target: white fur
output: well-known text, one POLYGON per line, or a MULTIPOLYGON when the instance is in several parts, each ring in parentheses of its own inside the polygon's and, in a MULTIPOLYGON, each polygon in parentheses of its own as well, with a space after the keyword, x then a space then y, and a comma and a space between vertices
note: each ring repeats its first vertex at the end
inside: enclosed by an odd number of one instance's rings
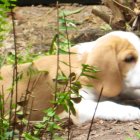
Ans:
POLYGON ((116 103, 111 101, 107 101, 99 102, 96 113, 95 112, 95 107, 96 109, 97 104, 98 103, 92 100, 88 100, 82 99, 83 100, 79 103, 81 104, 75 104, 75 109, 78 110, 78 114, 79 123, 85 123, 83 122, 91 120, 94 114, 95 113, 95 117, 95 118, 99 118, 109 120, 117 120, 124 121, 140 119, 140 112, 139 108, 131 106, 127 106, 119 104, 116 103))
POLYGON ((82 54, 86 52, 90 52, 96 45, 96 43, 95 45, 96 41, 91 41, 93 42, 89 42, 81 43, 80 44, 73 46, 78 49, 78 54, 82 54))
MULTIPOLYGON (((108 36, 113 35, 121 37, 126 39, 134 46, 138 53, 138 61, 134 68, 129 71, 124 82, 124 89, 123 89, 121 94, 128 94, 132 97, 136 96, 136 98, 140 98, 140 39, 134 34, 130 32, 119 31, 115 31, 110 33, 100 38, 95 41, 83 43, 80 44, 75 46, 78 50, 78 54, 79 52, 81 54, 86 52, 87 53, 91 51, 94 47, 98 46, 97 44, 108 36)), ((100 102, 99 102, 95 118, 100 118, 110 120, 119 120, 123 121, 140 119, 140 112, 139 108, 131 106, 125 105, 121 105, 121 104, 110 101, 102 101, 100 102)), ((80 103, 76 104, 74 104, 76 110, 77 110, 79 118, 80 123, 82 123, 86 121, 91 120, 93 115, 94 114, 97 103, 97 98, 98 98, 95 93, 93 88, 87 87, 83 87, 83 88, 79 90, 80 95, 83 97, 80 103)))

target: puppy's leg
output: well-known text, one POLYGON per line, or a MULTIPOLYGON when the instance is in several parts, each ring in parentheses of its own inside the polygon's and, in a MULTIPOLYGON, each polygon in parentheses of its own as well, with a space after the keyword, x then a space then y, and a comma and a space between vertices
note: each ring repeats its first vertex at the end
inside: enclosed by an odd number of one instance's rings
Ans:
MULTIPOLYGON (((123 121, 132 120, 140 119, 140 112, 139 108, 131 106, 123 105, 118 104, 111 101, 102 101, 104 102, 99 102, 98 106, 96 111, 95 118, 99 118, 109 120, 119 120, 123 121)), ((74 104, 75 108, 77 112, 77 117, 78 123, 83 123, 83 122, 91 120, 95 111, 96 105, 97 107, 97 102, 96 102, 92 100, 88 100, 82 99, 82 101, 78 104, 74 104)))

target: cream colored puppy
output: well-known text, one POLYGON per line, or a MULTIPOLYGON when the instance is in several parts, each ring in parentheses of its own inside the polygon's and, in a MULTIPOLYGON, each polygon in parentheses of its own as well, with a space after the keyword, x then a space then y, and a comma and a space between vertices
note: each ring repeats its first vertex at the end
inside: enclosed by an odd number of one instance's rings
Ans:
MULTIPOLYGON (((78 78, 82 70, 82 64, 87 64, 91 66, 95 66, 100 69, 100 72, 97 72, 96 77, 99 79, 93 79, 88 77, 82 76, 80 78, 80 82, 84 85, 92 85, 92 87, 84 86, 79 90, 79 94, 83 97, 80 103, 73 103, 76 110, 76 116, 72 116, 72 119, 75 124, 79 124, 92 119, 97 103, 101 89, 103 86, 102 98, 98 105, 97 111, 95 117, 100 118, 111 120, 123 120, 121 121, 140 119, 140 112, 139 108, 131 106, 118 104, 110 100, 110 98, 117 97, 121 95, 128 96, 135 98, 140 96, 140 41, 138 37, 134 34, 129 32, 118 31, 114 31, 92 42, 82 43, 75 46, 71 49, 71 52, 77 52, 72 54, 71 55, 71 71, 75 73, 78 78)), ((54 78, 56 78, 57 60, 57 56, 47 56, 39 58, 32 63, 28 63, 24 64, 18 66, 18 73, 22 75, 22 79, 18 83, 18 102, 26 93, 31 94, 35 97, 33 105, 33 108, 38 111, 32 111, 31 120, 40 120, 43 116, 42 111, 48 107, 52 106, 50 102, 53 98, 53 94, 55 86, 54 78), (33 74, 30 79, 29 71, 39 71, 41 73, 33 74), (42 72, 40 71, 48 71, 48 73, 42 72)), ((12 81, 12 66, 3 66, 1 69, 1 75, 4 79, 0 81, 1 92, 5 94, 6 108, 9 108, 9 99, 7 99, 10 93, 7 89, 11 87, 12 81)), ((69 67, 63 63, 60 63, 60 69, 69 77, 69 67)), ((69 55, 60 55, 60 61, 68 63, 69 61, 69 55)), ((58 112, 62 118, 66 115, 61 109, 58 112)), ((29 105, 31 105, 31 101, 29 101, 29 105)))

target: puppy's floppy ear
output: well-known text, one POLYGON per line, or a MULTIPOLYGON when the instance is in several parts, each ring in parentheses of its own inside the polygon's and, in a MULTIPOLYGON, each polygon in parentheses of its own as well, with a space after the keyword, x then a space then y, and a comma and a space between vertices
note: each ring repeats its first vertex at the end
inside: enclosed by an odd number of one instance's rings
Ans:
POLYGON ((122 88, 122 79, 118 64, 117 57, 115 49, 110 43, 106 44, 102 44, 102 43, 91 52, 89 54, 87 58, 86 64, 90 65, 91 66, 95 66, 101 70, 94 75, 98 78, 97 79, 93 79, 88 77, 83 76, 81 80, 83 80, 84 84, 92 84, 94 88, 98 94, 100 93, 102 86, 103 88, 102 96, 109 97, 113 97, 119 95, 122 88))

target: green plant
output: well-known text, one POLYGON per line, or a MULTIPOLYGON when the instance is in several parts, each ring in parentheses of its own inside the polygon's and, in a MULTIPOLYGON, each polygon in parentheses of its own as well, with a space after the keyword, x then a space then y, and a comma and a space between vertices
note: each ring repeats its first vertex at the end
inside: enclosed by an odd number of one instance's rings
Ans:
MULTIPOLYGON (((135 138, 138 138, 136 139, 140 140, 140 132, 136 131, 138 132, 135 132, 134 136, 135 134, 135 138)), ((128 138, 130 137, 126 138, 126 140, 133 140, 133 138, 128 138)))
MULTIPOLYGON (((3 42, 7 34, 10 30, 10 24, 8 23, 7 14, 7 13, 11 11, 11 9, 10 7, 16 6, 12 3, 16 1, 14 0, 10 0, 12 1, 6 0, 1 0, 0 3, 0 47, 4 46, 3 45, 3 42)), ((10 138, 8 137, 12 137, 13 133, 12 128, 11 130, 9 119, 8 120, 5 116, 5 112, 4 103, 5 105, 4 98, 4 94, 1 89, 0 96, 0 139, 2 140, 6 140, 10 138)), ((4 55, 1 54, 0 65, 0 67, 3 63, 3 58, 5 58, 4 55)), ((0 79, 1 80, 2 80, 2 76, 0 79)))
MULTIPOLYGON (((71 42, 69 38, 68 31, 76 29, 75 21, 65 18, 69 15, 79 12, 83 9, 82 8, 75 11, 61 11, 58 15, 58 25, 57 27, 58 31, 53 40, 52 43, 49 54, 55 54, 58 56, 57 65, 58 65, 56 78, 54 79, 56 84, 55 85, 54 100, 52 101, 53 107, 48 109, 44 110, 44 116, 42 121, 34 124, 30 124, 29 120, 25 118, 27 99, 28 101, 28 86, 25 92, 27 92, 23 101, 19 102, 13 103, 13 99, 14 87, 17 95, 18 92, 17 87, 18 83, 23 77, 23 73, 17 73, 17 64, 19 64, 27 62, 31 62, 41 54, 35 54, 30 52, 30 45, 25 51, 27 55, 22 56, 22 54, 17 51, 16 42, 15 43, 15 52, 8 54, 5 60, 6 63, 14 65, 13 72, 13 82, 10 89, 9 87, 11 105, 8 119, 5 118, 4 111, 4 94, 5 93, 1 92, 0 99, 0 114, 1 112, 0 121, 0 138, 4 140, 6 139, 13 140, 15 136, 16 125, 20 125, 19 134, 18 132, 17 137, 22 138, 26 140, 37 140, 45 138, 51 139, 62 140, 62 137, 59 136, 58 131, 62 131, 64 129, 61 127, 62 123, 57 115, 56 111, 60 106, 64 108, 64 110, 68 113, 69 117, 69 122, 71 114, 75 115, 75 110, 73 104, 77 99, 80 101, 81 97, 78 92, 82 85, 79 80, 80 76, 85 76, 91 78, 97 78, 92 74, 98 72, 97 68, 82 64, 83 69, 78 78, 75 73, 71 72, 71 57, 70 48, 73 44, 71 42), (66 76, 63 71, 59 67, 59 63, 64 63, 68 67, 69 71, 69 76, 66 76), (67 63, 59 61, 59 54, 65 54, 69 55, 69 62, 67 63), (59 90, 59 86, 64 86, 63 90, 59 90), (11 118, 13 112, 14 119, 11 118), (23 108, 23 110, 18 109, 16 108, 23 108)), ((40 78, 42 71, 37 71, 31 68, 26 73, 29 78, 29 84, 31 77, 37 74, 40 78)), ((8 8, 12 6, 12 5, 3 0, 6 4, 1 6, 8 8)), ((68 124, 68 138, 69 139, 70 130, 70 126, 68 124)), ((6 12, 10 10, 8 9, 3 16, 5 21, 6 16, 6 12)), ((6 23, 3 22, 5 28, 6 23)), ((3 57, 0 61, 3 62, 3 57)), ((2 41, 4 36, 2 35, 2 41)), ((2 81, 2 76, 0 78, 2 81)), ((44 55, 43 53, 40 55, 44 55)), ((14 23, 13 26, 14 28, 14 23)))
MULTIPOLYGON (((17 1, 15 0, 1 0, 0 3, 0 47, 3 47, 3 42, 7 35, 11 30, 12 24, 11 26, 11 22, 10 24, 9 21, 7 17, 8 14, 6 14, 10 12, 11 14, 11 8, 15 6, 15 4, 13 4, 17 1)), ((4 63, 6 56, 6 54, 1 54, 0 57, 0 65, 1 67, 4 63)))
POLYGON ((84 9, 82 8, 72 11, 65 10, 59 11, 58 17, 59 16, 58 20, 59 28, 58 26, 59 30, 58 33, 55 35, 52 41, 52 44, 50 48, 49 54, 56 54, 57 44, 58 46, 57 41, 59 37, 59 53, 62 54, 68 54, 68 47, 70 47, 74 45, 68 38, 68 32, 72 30, 76 30, 76 25, 77 21, 69 19, 68 18, 69 15, 78 13, 82 11, 84 9))
MULTIPOLYGON (((43 52, 36 53, 32 52, 31 53, 32 46, 27 46, 24 51, 24 56, 22 51, 17 54, 18 64, 20 64, 32 62, 36 59, 46 54, 43 52)), ((7 54, 7 55, 4 62, 6 64, 14 64, 15 60, 15 54, 14 53, 11 53, 7 54)), ((1 57, 0 61, 1 59, 1 63, 3 59, 1 57)))
POLYGON ((4 109, 5 111, 4 106, 4 95, 1 94, 0 97, 0 138, 1 140, 5 140, 9 138, 12 134, 12 131, 10 130, 9 129, 10 124, 9 126, 9 120, 5 118, 4 114, 5 116, 4 112, 5 113, 4 109))
MULTIPOLYGON (((76 99, 71 97, 72 94, 76 94, 76 97, 80 99, 81 98, 78 94, 78 91, 81 87, 81 85, 76 76, 75 73, 71 73, 71 69, 70 72, 70 74, 68 78, 63 72, 63 70, 61 71, 58 67, 58 73, 56 77, 55 81, 57 84, 55 91, 55 97, 53 101, 51 102, 55 105, 54 106, 53 108, 50 108, 44 111, 45 114, 42 122, 41 123, 37 123, 34 127, 34 130, 32 134, 30 132, 25 134, 24 135, 25 139, 27 137, 32 139, 31 136, 35 137, 36 138, 41 138, 45 136, 45 138, 49 137, 51 139, 60 139, 59 135, 57 133, 58 130, 62 130, 60 120, 58 116, 56 115, 56 111, 59 106, 63 107, 66 112, 70 114, 72 114, 71 113, 75 115, 75 110, 73 106, 73 101, 76 99), (57 88, 58 88, 58 85, 64 86, 64 90, 63 91, 59 91, 57 88)), ((72 24, 73 21, 69 20, 67 20, 64 13, 59 18, 59 34, 56 34, 52 42, 52 45, 49 53, 52 54, 56 54, 57 50, 60 53, 56 55, 62 54, 66 54, 70 55, 69 51, 69 47, 70 49, 72 43, 70 41, 68 37, 68 30, 74 29, 75 27, 74 28, 69 26, 69 29, 67 26, 72 24)), ((58 66, 59 64, 60 63, 65 63, 70 70, 71 68, 70 60, 68 64, 64 62, 61 62, 58 59, 58 66)), ((82 70, 85 71, 85 70, 86 69, 82 70)))
POLYGON ((11 8, 10 10, 10 7, 14 7, 16 5, 13 3, 17 1, 15 0, 9 0, 11 1, 7 0, 1 0, 0 7, 0 46, 2 46, 2 42, 4 39, 6 34, 9 30, 9 24, 7 18, 7 13, 10 12, 11 8))

